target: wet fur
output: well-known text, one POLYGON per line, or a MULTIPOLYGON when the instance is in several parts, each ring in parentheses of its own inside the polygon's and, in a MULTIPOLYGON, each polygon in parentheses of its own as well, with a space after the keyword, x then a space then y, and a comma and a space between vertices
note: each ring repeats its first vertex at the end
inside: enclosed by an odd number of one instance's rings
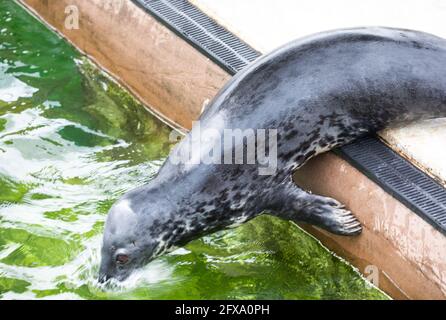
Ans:
MULTIPOLYGON (((355 235, 361 232, 360 224, 346 208, 336 200, 307 193, 291 182, 292 173, 317 154, 351 142, 358 138, 393 125, 446 115, 446 40, 416 31, 381 28, 358 28, 323 33, 295 41, 259 59, 237 75, 220 91, 200 119, 202 126, 210 125, 222 118, 225 129, 278 129, 278 172, 271 176, 259 176, 255 165, 199 165, 191 167, 172 164, 168 159, 155 179, 147 185, 124 196, 131 204, 132 209, 148 224, 142 223, 137 236, 158 239, 155 252, 151 258, 206 234, 242 223, 265 212, 290 220, 309 222, 340 235, 355 235)), ((176 149, 186 148, 189 135, 176 149)))
MULTIPOLYGON (((327 204, 328 199, 304 193, 289 182, 293 172, 315 155, 351 142, 358 138, 385 128, 389 126, 427 118, 442 117, 446 115, 446 41, 438 37, 415 31, 381 28, 360 28, 323 33, 293 42, 261 58, 231 80, 220 92, 200 119, 205 124, 224 112, 225 128, 278 128, 278 173, 273 176, 259 176, 254 165, 207 165, 188 171, 171 165, 167 162, 159 176, 166 175, 166 183, 176 184, 174 178, 182 181, 174 188, 178 193, 183 186, 191 196, 181 202, 196 229, 204 232, 217 230, 237 220, 244 221, 266 211, 288 219, 313 223, 324 227, 323 222, 312 217, 311 213, 298 214, 301 202, 323 202, 320 206, 313 205, 313 212, 327 204), (190 180, 199 180, 198 184, 191 190, 184 185, 195 185, 190 180)), ((343 205, 333 201, 332 206, 342 213, 343 205)))

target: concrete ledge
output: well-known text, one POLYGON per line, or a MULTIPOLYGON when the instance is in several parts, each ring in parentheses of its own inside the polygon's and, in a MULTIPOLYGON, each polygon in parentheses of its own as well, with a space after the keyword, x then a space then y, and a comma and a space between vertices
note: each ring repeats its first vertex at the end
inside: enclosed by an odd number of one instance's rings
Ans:
MULTIPOLYGON (((107 70, 134 93, 156 114, 171 125, 186 129, 190 128, 191 122, 198 117, 206 101, 212 98, 230 77, 221 69, 130 1, 84 0, 19 0, 107 70), (66 16, 65 9, 69 5, 77 5, 80 15, 80 28, 76 30, 67 30, 64 25, 66 16), (109 3, 120 3, 119 9, 109 3)), ((296 182, 315 193, 331 196, 345 203, 358 217, 364 225, 364 233, 356 239, 334 236, 311 226, 302 227, 317 237, 326 246, 355 265, 362 273, 367 273, 369 266, 374 266, 380 271, 379 287, 396 299, 446 299, 446 238, 427 223, 343 160, 330 152, 312 160, 295 175, 296 182)))
POLYGON ((446 259, 445 255, 446 237, 418 216, 341 158, 332 153, 327 153, 311 160, 295 174, 295 180, 299 185, 316 193, 332 197, 344 203, 356 215, 363 225, 363 232, 359 237, 351 238, 333 235, 311 226, 302 227, 319 239, 323 244, 350 262, 366 275, 375 267, 379 270, 379 287, 395 299, 446 299, 446 259))
POLYGON ((162 25, 131 1, 81 0, 18 0, 74 44, 78 49, 91 57, 97 63, 114 76, 155 113, 174 126, 186 129, 191 128, 191 121, 199 116, 204 102, 213 97, 215 93, 230 77, 216 65, 162 25), (79 29, 68 30, 64 24, 67 18, 66 7, 75 5, 78 9, 79 19, 79 29))

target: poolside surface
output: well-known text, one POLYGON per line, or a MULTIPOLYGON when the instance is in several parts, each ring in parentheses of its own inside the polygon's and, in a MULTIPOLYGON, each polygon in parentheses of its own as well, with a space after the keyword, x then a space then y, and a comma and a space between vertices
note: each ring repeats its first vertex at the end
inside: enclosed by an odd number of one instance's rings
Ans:
POLYGON ((384 299, 388 298, 368 283, 350 266, 326 250, 320 243, 293 224, 264 216, 234 230, 220 232, 193 242, 186 247, 155 261, 123 283, 101 287, 96 282, 103 225, 108 210, 115 200, 126 191, 145 183, 155 175, 173 145, 167 139, 172 130, 153 117, 132 97, 65 42, 11 1, 1 1, 0 6, 0 155, 0 299, 37 299, 202 299, 254 298, 277 299, 384 299))

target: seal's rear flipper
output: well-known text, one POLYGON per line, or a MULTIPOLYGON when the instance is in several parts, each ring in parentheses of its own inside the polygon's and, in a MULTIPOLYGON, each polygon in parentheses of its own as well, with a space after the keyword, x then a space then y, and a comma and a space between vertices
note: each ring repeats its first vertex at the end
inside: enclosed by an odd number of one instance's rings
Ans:
POLYGON ((280 185, 271 209, 275 215, 285 219, 297 222, 303 222, 318 226, 332 233, 339 235, 352 236, 361 234, 362 229, 361 225, 357 218, 338 201, 334 199, 308 193, 296 186, 293 181, 288 181, 280 185))
POLYGON ((305 207, 300 210, 296 220, 298 221, 310 223, 322 228, 332 233, 339 235, 351 236, 358 235, 363 231, 360 223, 354 215, 342 204, 336 200, 331 198, 314 195, 309 195, 314 198, 312 204, 305 207))

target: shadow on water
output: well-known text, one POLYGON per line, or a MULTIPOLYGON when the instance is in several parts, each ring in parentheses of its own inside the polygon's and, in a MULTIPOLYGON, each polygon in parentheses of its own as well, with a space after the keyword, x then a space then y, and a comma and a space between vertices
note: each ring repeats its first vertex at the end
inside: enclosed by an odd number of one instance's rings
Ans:
POLYGON ((42 25, 12 1, 0 1, 0 298, 89 299, 114 299, 123 298, 146 299, 220 298, 317 299, 341 298, 364 299, 381 299, 386 297, 367 283, 349 266, 324 249, 318 242, 292 224, 269 217, 260 217, 237 229, 218 233, 193 242, 186 247, 159 259, 133 275, 123 283, 113 283, 103 287, 96 282, 102 230, 107 211, 115 200, 126 191, 149 181, 156 173, 172 147, 168 140, 170 129, 154 118, 131 96, 97 69, 65 42, 42 25))

